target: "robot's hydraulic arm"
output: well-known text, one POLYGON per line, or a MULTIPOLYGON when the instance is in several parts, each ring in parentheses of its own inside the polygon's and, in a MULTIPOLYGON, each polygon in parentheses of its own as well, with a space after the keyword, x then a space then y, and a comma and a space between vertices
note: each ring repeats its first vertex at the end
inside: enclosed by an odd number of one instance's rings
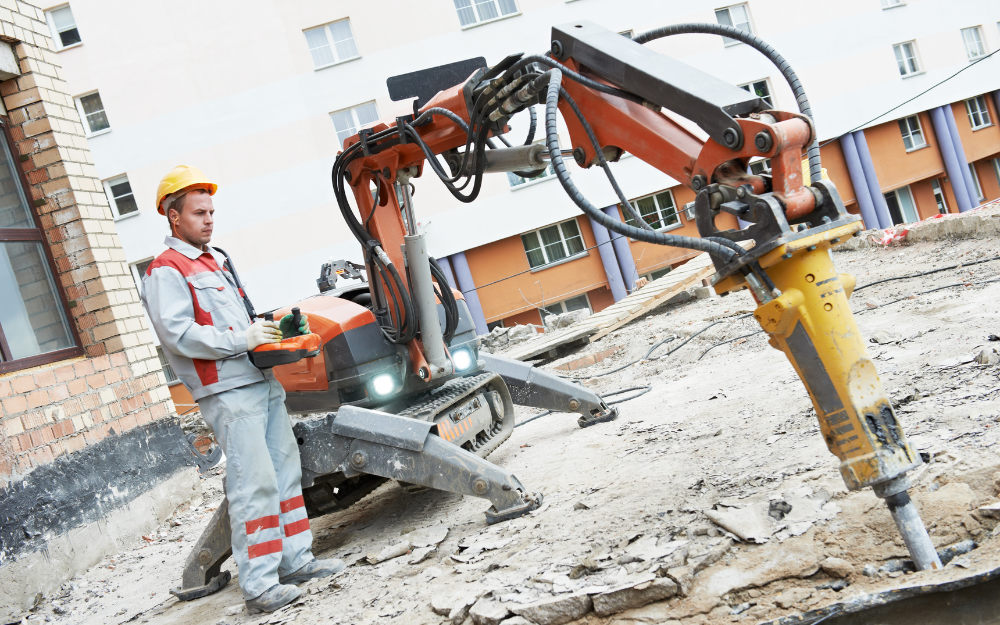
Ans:
MULTIPOLYGON (((476 70, 466 82, 440 91, 413 115, 377 125, 346 141, 334 175, 352 186, 364 227, 357 236, 380 242, 384 265, 404 266, 400 246, 414 217, 407 184, 428 165, 458 199, 473 201, 485 172, 541 170, 551 163, 567 194, 588 216, 618 233, 644 241, 705 251, 711 254, 717 270, 714 286, 721 292, 748 287, 759 305, 754 314, 775 348, 787 355, 812 399, 827 446, 841 461, 841 473, 850 490, 871 486, 887 502, 918 569, 940 568, 940 561, 908 495, 907 472, 922 462, 905 438, 848 305, 855 278, 835 271, 828 249, 862 229, 859 218, 847 213, 832 182, 819 179, 818 157, 810 182, 803 181, 802 154, 815 139, 813 122, 804 114, 771 110, 760 98, 587 21, 553 27, 550 56, 510 57, 493 68, 476 70), (626 151, 694 189, 699 238, 670 235, 620 223, 591 205, 573 183, 563 158, 569 154, 580 167, 604 167, 626 211, 634 211, 618 188, 606 163, 626 151), (532 143, 536 120, 524 146, 500 148, 489 139, 504 134, 508 118, 542 104, 544 147, 532 143), (724 211, 750 223, 741 230, 718 230, 716 220, 724 211), (772 171, 758 176, 746 172, 750 158, 769 157, 772 171), (559 110, 568 128, 572 147, 561 146, 555 111, 559 110), (701 139, 662 109, 695 123, 708 138, 701 139), (753 241, 749 249, 736 243, 753 241), (407 199, 402 211, 397 198, 407 199)), ((403 287, 382 269, 371 271, 374 299, 388 302, 403 287)), ((337 197, 348 221, 361 226, 343 197, 337 197)), ((393 319, 402 327, 401 311, 393 319)))

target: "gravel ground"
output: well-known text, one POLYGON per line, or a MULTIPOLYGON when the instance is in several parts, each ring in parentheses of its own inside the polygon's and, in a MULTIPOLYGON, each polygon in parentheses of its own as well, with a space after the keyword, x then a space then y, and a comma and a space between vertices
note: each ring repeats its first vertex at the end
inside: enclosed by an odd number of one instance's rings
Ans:
MULTIPOLYGON (((490 459, 513 472, 529 489, 545 493, 544 508, 517 520, 487 527, 483 514, 489 503, 441 492, 410 494, 392 482, 348 510, 312 520, 317 556, 344 558, 355 563, 335 579, 309 582, 301 601, 272 615, 246 615, 236 583, 205 599, 181 604, 165 592, 179 583, 183 560, 221 498, 221 470, 205 478, 202 498, 183 507, 156 534, 66 584, 57 596, 42 597, 26 622, 115 623, 497 623, 519 611, 538 623, 632 624, 637 623, 759 623, 881 590, 960 577, 1000 566, 993 513, 977 508, 996 502, 997 442, 1000 437, 1000 365, 988 364, 999 329, 1000 281, 1000 260, 877 285, 857 292, 851 299, 863 334, 876 340, 869 348, 911 441, 930 462, 917 471, 912 494, 938 547, 972 538, 980 547, 939 573, 894 571, 892 561, 907 554, 884 505, 868 490, 849 494, 821 437, 811 403, 788 361, 757 333, 704 352, 715 343, 755 332, 753 319, 736 320, 754 307, 746 292, 662 308, 551 365, 617 347, 613 357, 572 375, 594 375, 641 357, 655 343, 676 335, 652 355, 662 354, 711 321, 726 319, 666 358, 641 362, 616 373, 586 381, 597 392, 650 384, 652 391, 623 404, 619 420, 582 430, 573 415, 553 414, 518 428, 490 459), (421 562, 409 554, 373 565, 362 558, 404 541, 418 542, 413 531, 429 527, 445 537, 421 562), (965 285, 922 294, 926 290, 955 283, 965 285), (546 608, 532 606, 540 600, 554 601, 546 608)), ((902 248, 861 249, 835 253, 838 269, 855 274, 859 284, 997 256, 996 239, 923 242, 902 248)), ((538 412, 520 409, 519 422, 538 412)))

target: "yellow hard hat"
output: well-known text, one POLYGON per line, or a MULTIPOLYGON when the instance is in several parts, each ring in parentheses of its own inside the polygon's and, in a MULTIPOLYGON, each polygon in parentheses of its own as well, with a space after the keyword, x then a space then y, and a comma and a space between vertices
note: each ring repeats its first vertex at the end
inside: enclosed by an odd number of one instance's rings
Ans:
POLYGON ((184 165, 179 165, 172 170, 160 181, 157 191, 156 205, 159 214, 166 215, 162 205, 164 198, 171 194, 187 189, 205 189, 211 196, 216 192, 218 185, 209 181, 205 175, 197 168, 184 165))

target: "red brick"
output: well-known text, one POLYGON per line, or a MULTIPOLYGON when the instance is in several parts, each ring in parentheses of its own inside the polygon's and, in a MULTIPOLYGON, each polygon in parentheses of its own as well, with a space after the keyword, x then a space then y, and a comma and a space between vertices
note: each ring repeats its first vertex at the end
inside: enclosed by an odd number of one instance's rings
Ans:
POLYGON ((157 419, 162 417, 167 414, 167 407, 166 403, 160 403, 150 407, 150 411, 153 419, 157 419))
POLYGON ((32 448, 36 448, 49 442, 53 439, 51 428, 47 427, 34 430, 29 433, 32 448))
POLYGON ((31 392, 37 388, 33 377, 29 375, 25 375, 16 377, 11 380, 11 384, 13 392, 18 394, 31 392))
POLYGON ((122 416, 123 412, 123 408, 121 402, 115 402, 109 405, 112 416, 116 418, 122 416))
POLYGON ((20 126, 16 125, 10 125, 10 133, 15 141, 22 141, 26 138, 23 130, 20 126))
POLYGON ((87 444, 94 444, 104 439, 107 435, 106 428, 96 428, 89 430, 84 433, 87 444))
POLYGON ((135 415, 136 420, 139 425, 145 424, 153 420, 153 418, 150 409, 143 409, 138 411, 135 415))
POLYGON ((0 82, 0 95, 5 96, 9 96, 20 91, 16 80, 11 79, 6 81, 0 82))
POLYGON ((71 453, 83 448, 86 444, 84 434, 80 433, 69 438, 64 441, 67 451, 71 453))
POLYGON ((23 426, 25 430, 32 430, 38 427, 41 427, 49 422, 49 418, 43 412, 37 411, 22 414, 20 418, 23 426))
POLYGON ((73 423, 71 419, 66 419, 56 424, 52 429, 57 439, 74 433, 76 431, 73 423))
POLYGON ((121 374, 118 368, 112 368, 103 373, 108 385, 109 384, 114 384, 120 382, 122 378, 121 374))
POLYGON ((115 423, 121 428, 117 430, 120 434, 126 431, 133 429, 138 426, 135 415, 129 415, 120 419, 115 423))
POLYGON ((26 397, 28 403, 28 407, 32 409, 41 407, 49 403, 48 393, 44 390, 38 390, 28 394, 26 397))
POLYGON ((118 367, 124 366, 128 364, 127 358, 125 353, 121 352, 110 355, 112 365, 118 367))
POLYGON ((11 437, 9 439, 13 452, 16 453, 22 451, 20 444, 19 437, 11 437))
POLYGON ((49 180, 48 172, 44 169, 36 169, 27 173, 27 177, 30 184, 39 184, 45 182, 49 180))
POLYGON ((3 399, 2 404, 3 408, 7 415, 13 415, 23 412, 28 409, 28 404, 25 396, 15 395, 15 396, 3 399))
POLYGON ((88 387, 85 379, 74 379, 68 383, 68 389, 72 395, 78 395, 82 393, 86 392, 88 387))
POLYGON ((93 389, 98 390, 102 389, 106 386, 105 377, 104 373, 96 373, 86 377, 87 384, 93 389))
POLYGON ((110 368, 111 364, 109 356, 104 355, 93 359, 94 370, 102 372, 110 368))
POLYGON ((93 358, 102 356, 106 354, 106 349, 104 343, 97 343, 92 345, 88 345, 85 349, 88 356, 89 357, 93 358))
POLYGON ((76 376, 75 371, 72 365, 65 365, 54 370, 57 382, 61 383, 73 380, 76 376))
POLYGON ((30 435, 29 433, 23 433, 17 436, 18 441, 23 452, 32 448, 33 446, 31 442, 30 435))
POLYGON ((122 399, 130 395, 134 394, 135 391, 130 387, 130 382, 125 384, 121 384, 113 389, 117 399, 122 399))
POLYGON ((35 382, 38 388, 44 388, 55 384, 55 375, 53 370, 45 370, 34 375, 35 382))
POLYGON ((66 449, 62 441, 56 441, 49 445, 50 452, 51 452, 54 458, 58 458, 60 456, 66 453, 66 449))
POLYGON ((51 451, 48 446, 46 446, 29 452, 29 457, 34 466, 39 466, 50 463, 54 460, 51 451))
POLYGON ((8 397, 13 393, 10 382, 5 380, 0 380, 0 398, 8 397))
POLYGON ((128 380, 133 378, 133 372, 129 366, 122 366, 118 368, 122 379, 128 380))
POLYGON ((81 362, 75 363, 73 366, 77 377, 83 377, 92 374, 94 371, 93 363, 89 360, 86 360, 81 362))
POLYGON ((93 394, 86 395, 81 398, 83 405, 88 409, 93 409, 97 408, 100 404, 100 396, 96 393, 91 393, 93 394))
POLYGON ((63 384, 52 387, 48 391, 51 402, 63 402, 71 396, 67 385, 63 384))
POLYGON ((90 413, 92 419, 95 424, 103 423, 104 419, 103 416, 99 410, 92 410, 90 413))

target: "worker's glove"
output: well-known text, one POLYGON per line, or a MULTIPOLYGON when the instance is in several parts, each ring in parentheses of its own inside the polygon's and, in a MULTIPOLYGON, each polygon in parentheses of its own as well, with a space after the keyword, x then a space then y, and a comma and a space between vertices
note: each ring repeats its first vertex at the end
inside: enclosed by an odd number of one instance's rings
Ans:
POLYGON ((259 319, 251 325, 246 334, 248 351, 251 351, 260 345, 280 342, 282 336, 277 322, 259 319))
MULTIPOLYGON (((293 315, 287 314, 279 321, 279 326, 282 334, 282 338, 289 338, 293 336, 297 336, 297 334, 293 324, 293 315)), ((298 330, 302 335, 310 334, 310 330, 307 316, 303 314, 300 317, 300 322, 298 330)))

